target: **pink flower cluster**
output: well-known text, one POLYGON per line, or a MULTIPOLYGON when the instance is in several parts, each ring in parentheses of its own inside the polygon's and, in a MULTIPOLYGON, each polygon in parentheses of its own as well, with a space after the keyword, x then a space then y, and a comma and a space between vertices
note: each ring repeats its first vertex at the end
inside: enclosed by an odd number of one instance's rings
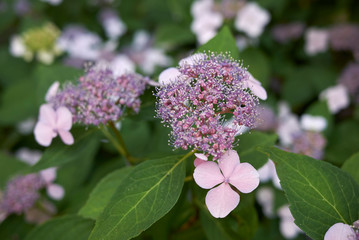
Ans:
POLYGON ((49 99, 49 103, 53 105, 55 109, 63 106, 69 109, 73 117, 73 122, 79 122, 88 125, 94 125, 105 124, 109 121, 117 121, 123 114, 126 107, 138 113, 140 106, 140 101, 139 97, 144 91, 147 85, 151 81, 147 78, 134 73, 126 74, 115 77, 113 73, 110 69, 104 69, 99 67, 95 67, 90 69, 84 76, 80 77, 77 85, 71 84, 66 85, 63 90, 54 95, 49 99))
POLYGON ((32 207, 39 197, 38 191, 45 186, 46 182, 43 179, 39 174, 30 174, 23 176, 17 177, 13 179, 8 183, 0 204, 0 210, 5 212, 7 214, 15 213, 20 214, 32 207))
POLYGON ((158 87, 156 95, 158 100, 157 105, 157 116, 162 119, 167 126, 172 128, 171 136, 174 147, 186 150, 190 146, 207 154, 212 155, 214 160, 220 158, 225 151, 232 149, 239 126, 253 127, 257 116, 257 111, 258 97, 251 91, 254 85, 260 87, 260 83, 254 82, 249 80, 249 74, 246 69, 242 65, 226 54, 217 54, 209 52, 208 54, 201 54, 186 61, 181 61, 178 73, 174 75, 171 81, 158 87))

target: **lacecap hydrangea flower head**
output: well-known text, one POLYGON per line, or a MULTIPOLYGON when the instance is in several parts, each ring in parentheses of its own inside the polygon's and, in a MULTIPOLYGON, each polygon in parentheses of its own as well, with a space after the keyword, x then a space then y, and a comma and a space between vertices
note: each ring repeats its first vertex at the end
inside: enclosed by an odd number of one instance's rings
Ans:
POLYGON ((141 102, 139 97, 145 91, 147 84, 151 84, 150 79, 134 73, 123 74, 118 76, 114 75, 113 71, 110 68, 94 66, 87 71, 84 76, 80 77, 76 84, 69 83, 65 85, 63 89, 59 90, 59 84, 55 83, 49 90, 46 99, 48 103, 41 106, 40 111, 39 120, 35 128, 34 132, 36 140, 42 145, 47 146, 51 145, 51 140, 59 134, 65 144, 72 144, 74 141, 69 131, 72 127, 72 123, 79 123, 85 125, 95 125, 106 124, 111 121, 116 123, 125 113, 126 109, 132 109, 136 114, 139 110, 141 102))
POLYGON ((181 148, 185 150, 191 147, 213 157, 213 160, 217 160, 228 150, 232 149, 238 131, 242 126, 253 127, 257 116, 257 106, 259 102, 258 97, 255 93, 258 93, 259 97, 266 98, 265 90, 262 88, 260 83, 251 77, 247 70, 240 62, 236 61, 228 54, 209 52, 205 54, 196 54, 180 61, 178 69, 173 68, 165 70, 159 77, 159 81, 161 85, 157 88, 157 116, 162 119, 167 126, 172 128, 171 137, 172 144, 176 148, 181 148))

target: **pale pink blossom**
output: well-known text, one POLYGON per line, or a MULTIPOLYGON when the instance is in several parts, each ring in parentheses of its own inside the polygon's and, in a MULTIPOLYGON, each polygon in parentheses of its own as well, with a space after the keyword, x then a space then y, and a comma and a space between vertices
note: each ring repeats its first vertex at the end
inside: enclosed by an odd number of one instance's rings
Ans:
POLYGON ((260 179, 261 182, 265 182, 272 181, 273 184, 276 188, 281 189, 280 181, 278 177, 274 163, 271 159, 268 159, 267 163, 261 167, 258 171, 260 179))
POLYGON ((181 74, 177 68, 172 68, 174 67, 170 68, 169 68, 161 72, 159 76, 159 83, 162 85, 167 85, 171 83, 176 81, 177 78, 181 76, 181 74))
POLYGON ((305 35, 306 39, 305 48, 306 53, 309 55, 314 55, 321 52, 325 52, 328 48, 329 32, 326 30, 314 28, 309 28, 311 29, 308 29, 305 35))
POLYGON ((74 143, 74 139, 72 135, 69 130, 71 129, 72 125, 72 115, 70 111, 65 107, 60 107, 55 111, 50 104, 43 104, 40 108, 39 118, 34 130, 35 140, 41 145, 45 146, 49 146, 54 138, 58 135, 60 135, 60 137, 65 144, 70 145, 74 143))
POLYGON ((47 192, 48 196, 52 198, 52 199, 59 200, 63 198, 65 193, 64 188, 61 186, 52 182, 56 181, 55 180, 57 175, 56 171, 58 170, 54 167, 53 167, 41 171, 40 174, 46 185, 47 192))
POLYGON ((201 164, 207 161, 208 161, 208 157, 202 153, 195 153, 194 156, 195 154, 196 158, 194 161, 194 166, 196 167, 201 164))
POLYGON ((355 240, 357 239, 356 234, 352 227, 349 225, 342 223, 337 223, 335 224, 329 228, 324 237, 324 240, 355 240))
POLYGON ((255 95, 259 98, 263 100, 265 100, 267 99, 267 95, 266 90, 262 87, 261 82, 256 79, 248 72, 249 78, 244 82, 245 86, 245 88, 249 88, 252 92, 255 95))
POLYGON ((53 97, 55 96, 59 88, 60 84, 57 80, 56 82, 53 83, 49 88, 45 96, 45 100, 48 101, 53 97))
POLYGON ((348 92, 346 88, 342 85, 338 85, 325 89, 320 95, 320 99, 325 100, 327 101, 328 107, 331 113, 337 113, 348 106, 350 102, 348 92))
POLYGON ((282 234, 285 238, 290 239, 295 237, 300 233, 303 231, 294 223, 294 218, 291 213, 289 207, 289 205, 285 205, 278 209, 278 214, 280 218, 280 230, 282 234))
POLYGON ((274 191, 271 187, 263 186, 265 187, 260 187, 256 192, 256 198, 258 202, 262 207, 263 212, 266 217, 270 218, 274 217, 274 191))
POLYGON ((201 187, 205 189, 212 189, 207 193, 206 200, 206 204, 211 214, 217 218, 224 218, 240 203, 240 196, 230 187, 233 186, 243 193, 251 193, 259 184, 259 175, 255 168, 248 163, 241 163, 237 152, 233 150, 227 150, 218 161, 218 165, 216 162, 210 161, 205 162, 199 165, 195 168, 193 176, 196 183, 201 187))
POLYGON ((321 116, 314 116, 307 114, 305 114, 301 116, 300 124, 302 129, 304 130, 311 131, 320 132, 324 130, 327 126, 327 122, 325 118, 321 116))
POLYGON ((260 7, 257 3, 252 2, 248 2, 243 8, 238 11, 235 21, 235 27, 239 30, 244 32, 250 37, 255 38, 259 37, 262 33, 266 25, 269 23, 270 19, 270 15, 268 11, 260 7))

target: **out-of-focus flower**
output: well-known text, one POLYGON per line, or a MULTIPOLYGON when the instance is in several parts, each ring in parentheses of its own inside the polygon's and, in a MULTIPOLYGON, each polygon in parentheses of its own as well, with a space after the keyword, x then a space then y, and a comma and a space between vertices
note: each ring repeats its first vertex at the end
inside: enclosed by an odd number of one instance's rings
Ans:
POLYGON ((40 159, 42 155, 42 152, 38 150, 32 150, 24 147, 17 150, 17 152, 15 154, 18 159, 30 165, 33 165, 37 163, 40 159))
POLYGON ((64 197, 65 193, 65 191, 63 187, 57 184, 53 183, 55 180, 57 175, 56 172, 57 170, 54 166, 53 168, 49 168, 41 171, 40 174, 42 178, 44 181, 47 191, 48 196, 55 200, 60 200, 64 197))
POLYGON ((36 122, 35 118, 31 117, 29 118, 24 120, 19 123, 16 127, 20 134, 26 135, 32 133, 36 122))
POLYGON ((100 52, 102 47, 102 42, 99 36, 91 32, 80 26, 75 25, 73 26, 69 26, 65 28, 58 40, 58 46, 64 51, 68 53, 71 58, 79 59, 84 60, 96 60, 100 56, 100 52))
POLYGON ((326 89, 320 93, 320 99, 325 100, 327 101, 328 107, 331 113, 335 114, 339 112, 341 110, 349 106, 350 101, 349 100, 348 91, 344 85, 338 84, 338 85, 331 87, 330 87, 326 89))
POLYGON ((258 202, 262 207, 263 212, 265 216, 270 218, 274 217, 274 192, 272 188, 268 187, 259 187, 256 194, 256 198, 258 202))
POLYGON ((355 240, 359 239, 359 233, 358 231, 359 229, 356 227, 357 232, 354 231, 353 227, 347 224, 341 223, 337 223, 335 224, 329 228, 324 237, 324 240, 355 240))
POLYGON ((312 28, 310 28, 306 31, 305 36, 305 50, 308 55, 314 55, 321 52, 325 52, 328 48, 329 33, 328 30, 322 29, 312 28))
POLYGON ((16 14, 20 16, 23 16, 31 12, 31 5, 29 1, 27 0, 17 0, 16 2, 15 0, 14 9, 16 14))
POLYGON ((349 93, 353 98, 356 103, 359 103, 359 63, 350 63, 345 68, 341 74, 339 78, 338 83, 346 87, 346 88, 349 93))
POLYGON ((270 159, 268 159, 267 163, 262 166, 258 171, 260 179, 260 181, 266 183, 264 182, 272 181, 273 184, 276 188, 281 189, 280 181, 276 172, 275 166, 272 160, 270 159))
POLYGON ((277 211, 280 218, 280 231, 283 236, 288 239, 294 238, 295 237, 300 233, 302 233, 302 231, 294 222, 294 218, 291 213, 289 207, 289 205, 284 205, 286 206, 283 206, 277 211))
POLYGON ((250 37, 255 38, 259 37, 262 33, 266 25, 269 23, 270 19, 270 15, 268 11, 260 7, 257 3, 253 2, 248 2, 245 6, 238 11, 235 21, 235 26, 239 31, 243 31, 244 32, 250 37))
POLYGON ((49 146, 54 138, 59 134, 62 140, 65 144, 69 145, 73 144, 74 140, 72 135, 69 130, 71 129, 72 125, 72 115, 70 111, 65 107, 60 107, 55 110, 53 108, 50 104, 43 104, 40 108, 39 118, 34 130, 35 140, 41 145, 45 146, 49 146))
POLYGON ((286 43, 292 40, 296 40, 297 39, 303 34, 305 26, 303 23, 299 22, 291 22, 293 23, 281 24, 275 25, 272 30, 272 35, 275 40, 280 43, 286 43))
POLYGON ((192 4, 191 11, 194 20, 191 25, 191 29, 195 34, 199 43, 202 44, 206 42, 215 36, 219 27, 223 24, 223 17, 219 12, 214 10, 214 4, 213 0, 197 0, 192 4))
POLYGON ((275 130, 277 127, 278 122, 274 112, 270 107, 265 105, 262 105, 257 107, 258 109, 258 116, 257 120, 255 124, 255 129, 263 131, 268 131, 275 130))
POLYGON ((149 33, 143 30, 136 32, 134 38, 132 45, 128 48, 126 52, 131 61, 138 65, 145 74, 153 74, 157 65, 163 67, 169 66, 172 62, 172 59, 166 55, 164 49, 159 48, 153 46, 153 40, 149 33))
POLYGON ((26 61, 30 61, 35 57, 41 62, 45 64, 51 64, 56 56, 61 55, 61 50, 56 43, 58 37, 60 33, 56 26, 50 23, 47 23, 40 27, 30 29, 20 35, 14 36, 12 37, 10 45, 10 51, 13 56, 19 57, 23 57, 26 61))
POLYGON ((28 175, 16 177, 8 182, 3 196, 1 200, 0 209, 8 215, 13 213, 20 214, 24 212, 33 206, 36 201, 38 200, 39 196, 38 190, 44 186, 44 182, 39 174, 28 174, 28 175))
POLYGON ((198 57, 189 58, 182 62, 178 69, 167 70, 160 77, 161 86, 157 90, 157 116, 163 120, 172 130, 171 135, 174 147, 185 149, 192 147, 212 156, 217 159, 226 151, 231 149, 237 132, 237 126, 253 127, 254 122, 257 116, 255 107, 258 103, 258 98, 252 92, 247 90, 247 83, 249 76, 245 68, 227 55, 221 54, 208 53, 205 57, 198 57), (233 116, 233 127, 225 124, 233 116))
POLYGON ((290 112, 290 108, 289 107, 286 103, 283 102, 279 104, 279 112, 278 125, 277 132, 280 142, 281 146, 287 147, 293 143, 293 136, 298 133, 301 132, 299 121, 297 116, 290 112))
POLYGON ((62 3, 63 0, 42 0, 40 1, 46 2, 52 5, 56 6, 62 3))
POLYGON ((353 53, 357 51, 359 51, 358 41, 359 37, 359 27, 358 25, 350 24, 340 24, 333 26, 329 31, 329 37, 331 48, 338 51, 353 51, 353 53))
POLYGON ((230 187, 233 186, 241 192, 245 193, 249 193, 256 189, 259 184, 259 177, 258 173, 254 167, 248 163, 240 163, 238 153, 232 150, 228 150, 218 161, 218 165, 216 162, 210 161, 205 162, 199 165, 195 168, 193 176, 196 183, 201 187, 205 189, 211 189, 206 196, 206 204, 211 214, 217 218, 224 218, 239 204, 240 196, 230 187))
POLYGON ((305 114, 301 116, 300 124, 302 129, 304 130, 311 131, 320 132, 324 130, 327 126, 327 122, 325 118, 320 116, 315 116, 307 114, 305 114))
POLYGON ((122 21, 114 10, 108 8, 102 10, 99 17, 107 36, 111 39, 116 40, 123 35, 126 31, 127 30, 125 25, 123 21, 122 21))

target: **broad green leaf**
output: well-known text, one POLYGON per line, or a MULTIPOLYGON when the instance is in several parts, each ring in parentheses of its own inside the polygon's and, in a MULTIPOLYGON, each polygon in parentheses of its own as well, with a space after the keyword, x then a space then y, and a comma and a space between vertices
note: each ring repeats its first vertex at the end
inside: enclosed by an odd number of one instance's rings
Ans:
POLYGON ((99 142, 98 133, 97 129, 84 130, 80 128, 76 128, 71 130, 74 137, 75 141, 73 145, 65 145, 58 137, 52 142, 51 146, 46 149, 42 157, 39 162, 30 168, 30 172, 35 172, 44 169, 55 166, 59 166, 68 162, 83 158, 85 156, 93 156, 96 152, 99 142))
POLYGON ((45 96, 47 92, 49 87, 56 81, 60 82, 61 86, 66 82, 72 82, 80 76, 83 71, 81 70, 66 66, 53 64, 54 65, 47 66, 43 65, 39 65, 34 72, 34 75, 36 79, 37 89, 36 87, 37 96, 37 100, 38 106, 45 102, 45 96))
POLYGON ((149 227, 155 222, 166 214, 174 205, 180 196, 185 176, 185 165, 184 161, 188 155, 180 159, 177 157, 167 157, 160 159, 145 161, 134 168, 126 179, 120 184, 110 202, 98 219, 95 227, 90 237, 91 240, 100 239, 128 239, 136 236, 149 227))
POLYGON ((0 223, 0 239, 5 240, 9 240, 24 239, 27 234, 34 228, 34 224, 27 223, 23 216, 18 216, 14 214, 12 215, 7 217, 4 221, 0 223))
POLYGON ((90 233, 94 225, 94 221, 92 220, 83 218, 79 216, 71 215, 68 215, 61 217, 50 220, 32 230, 25 239, 26 240, 87 240, 90 233))
POLYGON ((93 219, 97 219, 100 214, 101 214, 115 192, 118 187, 122 182, 128 176, 132 169, 131 167, 126 167, 112 172, 102 179, 93 190, 90 195, 85 205, 80 209, 79 214, 84 217, 92 218, 93 219))
POLYGON ((358 146, 359 138, 359 121, 347 120, 336 125, 332 133, 328 139, 328 143, 326 148, 326 152, 325 159, 332 163, 336 165, 341 166, 346 159, 347 159, 353 154, 359 151, 359 144, 358 146))
POLYGON ((12 125, 19 122, 24 120, 29 117, 33 116, 33 117, 37 115, 38 109, 35 103, 36 102, 35 98, 36 98, 35 92, 31 90, 34 88, 34 83, 30 79, 26 79, 26 81, 22 81, 18 83, 14 84, 10 86, 1 94, 0 99, 0 125, 12 125))
POLYGON ((3 188, 6 184, 7 181, 16 174, 27 167, 28 165, 13 157, 9 156, 6 154, 2 152, 0 152, 0 188, 3 188))
POLYGON ((264 87, 268 87, 269 83, 270 69, 269 60, 265 53, 260 50, 257 48, 247 48, 240 53, 240 57, 243 61, 243 66, 248 67, 248 71, 253 75, 253 77, 260 81, 264 87))
POLYGON ((350 175, 338 168, 326 162, 313 159, 307 156, 286 152, 273 147, 262 147, 261 150, 267 153, 270 158, 275 162, 278 175, 280 179, 282 188, 285 192, 290 204, 290 209, 295 219, 295 223, 310 237, 315 240, 323 239, 325 232, 334 224, 340 222, 351 224, 359 218, 359 186, 350 175))
POLYGON ((196 52, 210 51, 212 52, 221 53, 230 52, 233 58, 238 60, 239 58, 239 54, 235 39, 234 38, 228 26, 224 26, 215 37, 210 40, 205 44, 198 48, 196 52))
POLYGON ((343 170, 350 174, 356 181, 359 185, 359 152, 352 156, 347 160, 344 163, 342 167, 342 171, 343 170))
POLYGON ((240 158, 241 162, 248 162, 254 166, 257 169, 264 165, 267 162, 268 158, 266 155, 256 149, 259 146, 273 146, 277 140, 277 136, 274 134, 269 134, 257 131, 252 131, 239 136, 238 139, 239 139, 238 146, 234 149, 237 151, 240 158))

